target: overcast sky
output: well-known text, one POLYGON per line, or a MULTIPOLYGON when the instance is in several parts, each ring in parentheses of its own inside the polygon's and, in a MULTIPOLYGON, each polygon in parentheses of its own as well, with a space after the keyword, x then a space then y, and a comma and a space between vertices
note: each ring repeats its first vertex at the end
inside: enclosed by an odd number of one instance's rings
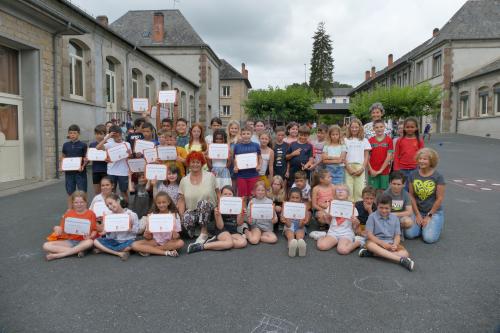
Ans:
MULTIPOLYGON (((434 27, 441 28, 466 1, 462 0, 314 0, 175 0, 175 8, 179 9, 206 43, 210 45, 219 57, 225 59, 238 70, 245 61, 253 88, 265 88, 270 85, 282 87, 295 82, 304 82, 304 64, 307 64, 307 81, 309 77, 309 66, 312 49, 312 37, 319 21, 324 21, 333 42, 334 80, 355 86, 364 80, 364 72, 373 66, 380 69, 387 65, 387 55, 393 52, 395 60, 430 37, 434 27)), ((94 16, 107 15, 111 23, 129 10, 150 9, 170 9, 174 7, 174 0, 73 0, 72 2, 94 16)))

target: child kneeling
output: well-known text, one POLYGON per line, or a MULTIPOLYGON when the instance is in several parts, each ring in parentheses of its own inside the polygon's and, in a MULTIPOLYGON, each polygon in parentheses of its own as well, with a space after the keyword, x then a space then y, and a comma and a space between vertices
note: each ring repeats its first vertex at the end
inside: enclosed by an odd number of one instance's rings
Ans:
POLYGON ((395 215, 391 213, 392 199, 388 194, 382 194, 377 201, 377 211, 373 212, 369 217, 366 224, 367 239, 366 246, 359 251, 359 257, 379 256, 390 260, 401 265, 411 271, 414 269, 414 261, 409 257, 409 253, 400 243, 400 237, 401 231, 399 218, 395 215))

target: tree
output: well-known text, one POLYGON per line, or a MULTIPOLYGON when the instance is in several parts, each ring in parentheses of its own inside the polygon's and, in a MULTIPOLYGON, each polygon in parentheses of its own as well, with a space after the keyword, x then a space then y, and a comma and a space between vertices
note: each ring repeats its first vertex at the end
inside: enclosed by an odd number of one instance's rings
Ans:
POLYGON ((316 31, 313 37, 314 42, 313 43, 312 57, 310 63, 310 80, 309 85, 316 94, 324 98, 331 96, 331 90, 333 86, 333 71, 334 67, 332 55, 332 42, 329 35, 326 32, 324 22, 320 22, 316 31))
POLYGON ((311 106, 319 100, 311 89, 298 85, 289 86, 284 89, 277 87, 273 88, 254 90, 250 92, 247 101, 243 104, 248 116, 252 118, 270 121, 274 125, 278 122, 286 122, 295 121, 302 123, 315 120, 317 115, 315 110, 311 106))
POLYGON ((349 84, 343 83, 337 82, 339 81, 334 81, 333 84, 333 88, 353 88, 353 86, 349 84))
POLYGON ((378 85, 374 90, 361 92, 352 97, 350 101, 350 112, 363 121, 370 119, 370 107, 373 103, 378 102, 382 103, 384 107, 386 117, 391 118, 404 118, 410 116, 416 117, 438 113, 440 109, 441 97, 441 87, 433 87, 429 84, 421 84, 414 87, 397 87, 386 88, 378 85))

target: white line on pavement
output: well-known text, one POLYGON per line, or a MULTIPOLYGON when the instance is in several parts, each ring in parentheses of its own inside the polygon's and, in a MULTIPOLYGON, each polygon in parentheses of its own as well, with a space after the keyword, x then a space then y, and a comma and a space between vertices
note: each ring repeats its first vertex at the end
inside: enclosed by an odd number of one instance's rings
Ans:
POLYGON ((490 191, 493 189, 487 188, 479 188, 482 190, 486 191, 490 191))

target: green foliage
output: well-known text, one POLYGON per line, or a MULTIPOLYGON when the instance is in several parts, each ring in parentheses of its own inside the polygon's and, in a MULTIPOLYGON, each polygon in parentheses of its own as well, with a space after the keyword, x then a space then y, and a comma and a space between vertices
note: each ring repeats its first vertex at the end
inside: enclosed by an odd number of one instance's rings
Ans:
POLYGON ((345 115, 331 114, 322 114, 324 115, 319 115, 318 124, 325 124, 331 126, 329 125, 338 124, 343 124, 345 115))
POLYGON ((332 42, 329 35, 326 32, 325 26, 324 22, 320 22, 316 31, 313 37, 314 42, 313 43, 312 57, 310 63, 310 80, 309 85, 318 96, 325 97, 331 97, 331 89, 333 86, 333 69, 334 69, 332 53, 332 42))
POLYGON ((441 91, 440 87, 433 87, 429 84, 423 84, 413 87, 396 87, 386 88, 378 85, 374 90, 359 93, 350 99, 350 112, 363 121, 370 119, 370 113, 369 108, 373 103, 378 102, 383 104, 385 111, 385 116, 389 118, 404 118, 410 116, 421 116, 434 114, 440 111, 441 95, 441 91))
POLYGON ((349 84, 343 83, 337 82, 339 81, 334 81, 333 84, 333 88, 353 88, 353 86, 349 84))
POLYGON ((312 109, 313 104, 319 102, 319 99, 312 90, 300 85, 289 86, 284 89, 277 87, 270 87, 267 89, 252 90, 249 94, 248 98, 244 105, 246 112, 250 118, 265 120, 269 120, 274 124, 277 122, 286 122, 295 121, 300 123, 304 123, 308 121, 314 121, 317 116, 316 110, 312 109))

